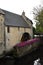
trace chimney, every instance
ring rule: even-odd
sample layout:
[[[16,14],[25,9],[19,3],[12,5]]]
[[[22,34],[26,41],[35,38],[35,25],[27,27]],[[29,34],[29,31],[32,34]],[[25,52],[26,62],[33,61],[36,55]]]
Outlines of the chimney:
[[[23,10],[22,14],[23,18],[25,16],[25,12]]]

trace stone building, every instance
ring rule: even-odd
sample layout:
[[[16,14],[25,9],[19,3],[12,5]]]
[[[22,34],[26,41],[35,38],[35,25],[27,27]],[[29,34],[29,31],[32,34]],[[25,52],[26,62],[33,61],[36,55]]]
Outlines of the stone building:
[[[33,29],[32,24],[33,24],[31,20],[25,16],[25,12],[22,12],[22,15],[20,15],[6,11],[7,10],[0,9],[0,45],[3,44],[1,45],[6,46],[6,50],[8,50],[12,48],[12,47],[22,41],[20,41],[22,36],[25,32],[26,32],[30,34],[31,38],[33,38],[33,31],[32,27]],[[2,47],[2,49],[3,49],[3,48]]]

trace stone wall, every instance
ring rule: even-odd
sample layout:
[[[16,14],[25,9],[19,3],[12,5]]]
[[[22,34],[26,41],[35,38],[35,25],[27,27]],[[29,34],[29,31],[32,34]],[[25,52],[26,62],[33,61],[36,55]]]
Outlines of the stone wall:
[[[7,27],[5,27],[6,39],[6,48],[7,50],[12,48],[14,46],[20,42],[21,42],[21,38],[24,32],[25,33],[26,32],[30,34],[31,36],[31,29],[29,28],[24,28],[18,27],[20,28],[16,27],[9,27],[10,32],[8,34],[7,29]]]
[[[0,14],[0,54],[2,54],[4,50],[4,15],[2,14]]]

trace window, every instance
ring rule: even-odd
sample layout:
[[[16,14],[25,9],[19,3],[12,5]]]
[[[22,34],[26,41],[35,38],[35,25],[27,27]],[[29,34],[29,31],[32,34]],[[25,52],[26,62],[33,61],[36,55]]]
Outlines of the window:
[[[8,25],[7,30],[8,34],[10,32],[9,27]]]

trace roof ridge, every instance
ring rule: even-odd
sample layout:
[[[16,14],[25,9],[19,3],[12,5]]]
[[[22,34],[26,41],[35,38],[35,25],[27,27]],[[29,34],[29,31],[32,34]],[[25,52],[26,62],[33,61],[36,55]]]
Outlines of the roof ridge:
[[[10,26],[17,26],[22,27],[26,27],[26,28],[30,26],[25,22],[25,21],[22,16],[8,11],[1,9],[1,10],[5,12],[5,25]]]
[[[20,16],[20,15],[7,10],[3,9],[0,8],[0,10],[5,11],[3,12],[7,12],[13,14]]]

